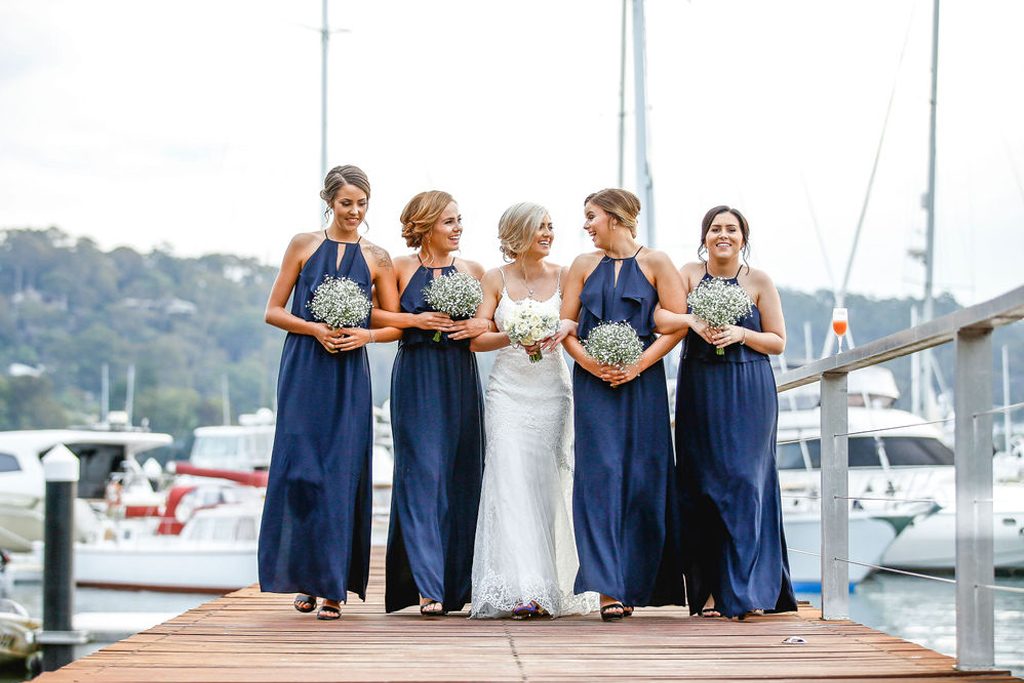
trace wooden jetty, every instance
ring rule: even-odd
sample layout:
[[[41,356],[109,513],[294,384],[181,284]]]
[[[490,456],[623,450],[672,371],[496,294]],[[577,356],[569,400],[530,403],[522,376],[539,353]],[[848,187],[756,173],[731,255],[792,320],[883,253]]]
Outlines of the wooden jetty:
[[[1005,671],[956,672],[952,658],[850,621],[821,621],[819,611],[803,603],[798,613],[754,617],[744,621],[691,618],[683,608],[648,608],[621,622],[603,623],[597,615],[550,620],[468,620],[465,613],[423,619],[414,608],[390,615],[383,612],[383,552],[375,547],[368,602],[350,601],[340,621],[324,622],[292,609],[290,595],[261,594],[255,586],[215,599],[158,626],[107,647],[35,680],[44,683],[291,682],[444,680],[448,681],[683,680],[693,683],[743,680],[877,682],[884,681],[1017,681]],[[806,640],[804,644],[787,644],[782,641],[793,636]]]

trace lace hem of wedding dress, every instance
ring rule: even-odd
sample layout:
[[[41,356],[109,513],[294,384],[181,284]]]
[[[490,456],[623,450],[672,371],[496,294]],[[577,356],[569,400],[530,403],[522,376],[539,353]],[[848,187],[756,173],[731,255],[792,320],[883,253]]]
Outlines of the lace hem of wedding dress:
[[[534,601],[543,608],[553,617],[567,616],[577,614],[586,614],[597,609],[599,601],[596,593],[575,594],[564,591],[552,582],[543,580],[539,577],[526,579],[518,577],[519,589],[514,591],[506,576],[488,570],[479,586],[474,586],[473,600],[471,618],[505,618],[510,616],[514,607]]]

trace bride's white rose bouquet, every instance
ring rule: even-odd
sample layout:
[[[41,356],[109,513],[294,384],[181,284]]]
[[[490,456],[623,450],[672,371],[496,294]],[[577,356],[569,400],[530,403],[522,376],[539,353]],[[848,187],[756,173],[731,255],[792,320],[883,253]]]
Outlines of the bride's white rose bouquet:
[[[306,306],[316,320],[324,323],[333,329],[359,326],[371,312],[372,304],[357,282],[347,278],[325,275],[323,281],[318,285]]]
[[[526,346],[531,346],[551,336],[557,332],[560,319],[558,313],[550,306],[546,306],[531,299],[525,299],[515,303],[503,324],[510,341],[513,345]],[[529,361],[538,363],[542,358],[542,353],[539,349],[529,355]]]
[[[472,318],[483,299],[483,292],[479,281],[471,275],[456,271],[433,279],[423,290],[426,302],[436,311],[447,314],[454,320]],[[433,336],[433,342],[439,342],[441,338],[441,333],[439,329]]]
[[[712,278],[700,282],[695,290],[688,295],[687,302],[693,314],[705,322],[709,327],[718,329],[728,325],[734,325],[743,318],[751,314],[753,303],[743,288],[722,278]],[[725,355],[725,348],[716,348],[716,355]]]
[[[599,363],[623,368],[636,364],[642,355],[643,351],[643,345],[633,327],[628,322],[604,322],[593,328],[587,338],[582,342],[585,352]]]

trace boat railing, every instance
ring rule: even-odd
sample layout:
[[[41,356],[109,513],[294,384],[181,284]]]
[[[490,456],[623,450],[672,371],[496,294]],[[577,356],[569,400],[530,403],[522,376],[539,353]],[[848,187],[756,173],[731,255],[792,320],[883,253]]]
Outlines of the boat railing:
[[[780,393],[820,381],[820,449],[821,571],[822,619],[833,620],[849,619],[849,564],[866,564],[849,559],[849,551],[848,422],[847,376],[850,372],[948,343],[955,344],[954,455],[956,517],[955,580],[873,565],[872,568],[955,584],[957,668],[964,670],[986,670],[994,666],[994,591],[1024,592],[1021,588],[995,585],[993,547],[993,415],[1024,407],[1024,403],[993,408],[993,329],[1024,319],[1024,285],[994,298],[783,373],[777,376],[777,389]]]

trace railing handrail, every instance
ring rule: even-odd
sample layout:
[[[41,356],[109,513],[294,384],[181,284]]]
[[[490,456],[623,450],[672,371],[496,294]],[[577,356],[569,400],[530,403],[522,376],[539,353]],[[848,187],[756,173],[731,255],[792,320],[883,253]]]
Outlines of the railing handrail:
[[[777,375],[777,391],[782,392],[818,381],[825,373],[846,373],[953,341],[958,331],[966,329],[989,330],[1024,318],[1024,284],[990,300],[962,309],[914,327],[906,329],[846,351],[827,357]]]
[[[992,590],[979,591],[994,588],[992,416],[1001,411],[992,409],[992,330],[1024,318],[1024,285],[992,299],[781,374],[776,381],[778,393],[820,381],[820,479],[822,619],[847,619],[849,614],[849,563],[881,569],[885,567],[849,561],[848,458],[849,425],[848,374],[853,371],[955,341],[954,439],[956,556],[955,564],[957,668],[968,670],[990,670],[994,662],[995,623]]]

